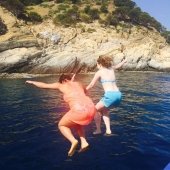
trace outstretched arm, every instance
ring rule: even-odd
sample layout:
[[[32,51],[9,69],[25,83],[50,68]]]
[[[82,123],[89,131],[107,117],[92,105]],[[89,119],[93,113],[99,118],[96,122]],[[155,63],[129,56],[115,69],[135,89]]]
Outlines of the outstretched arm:
[[[94,86],[99,78],[100,78],[99,72],[97,72],[94,76],[92,80],[88,86],[87,85],[86,90],[88,90]]]
[[[37,87],[41,88],[54,89],[58,89],[59,87],[59,83],[53,83],[49,84],[41,82],[33,81],[29,81],[29,80],[25,82],[28,84],[32,84]]]
[[[122,67],[127,61],[125,58],[124,60],[123,60],[118,64],[114,66],[113,65],[113,69],[118,69]]]

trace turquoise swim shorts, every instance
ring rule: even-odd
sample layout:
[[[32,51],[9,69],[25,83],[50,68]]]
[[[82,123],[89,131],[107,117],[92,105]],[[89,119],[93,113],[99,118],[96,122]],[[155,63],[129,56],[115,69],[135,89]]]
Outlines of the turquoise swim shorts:
[[[100,101],[103,103],[106,108],[108,108],[114,106],[118,106],[120,103],[122,96],[121,92],[119,91],[109,91],[105,92],[105,93],[103,97],[102,97]]]

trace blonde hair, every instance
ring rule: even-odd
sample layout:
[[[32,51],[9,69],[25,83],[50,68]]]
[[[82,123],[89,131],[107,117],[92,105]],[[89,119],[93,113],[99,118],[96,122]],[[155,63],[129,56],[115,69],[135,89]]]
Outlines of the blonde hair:
[[[98,57],[100,58],[97,59],[97,63],[102,65],[102,66],[106,68],[110,68],[113,64],[113,60],[111,56],[102,55]]]

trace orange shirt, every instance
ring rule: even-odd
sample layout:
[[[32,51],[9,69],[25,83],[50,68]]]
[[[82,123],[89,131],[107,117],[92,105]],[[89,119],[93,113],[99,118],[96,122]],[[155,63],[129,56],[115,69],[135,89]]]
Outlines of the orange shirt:
[[[81,125],[85,125],[89,124],[92,120],[96,111],[95,106],[92,100],[85,94],[83,86],[80,83],[76,82],[69,81],[67,82],[62,84],[61,83],[59,88],[62,93],[63,91],[64,96],[63,97],[65,101],[66,102],[68,103],[70,107],[70,111],[65,114],[66,117],[67,115],[67,118],[76,123]]]
[[[68,81],[68,82],[63,84],[62,87],[61,91],[65,94],[64,95],[63,97],[65,102],[67,102],[69,104],[70,108],[72,108],[76,106],[77,106],[77,110],[79,106],[80,107],[84,105],[92,105],[93,103],[91,99],[85,94],[83,86],[80,83],[76,82]]]

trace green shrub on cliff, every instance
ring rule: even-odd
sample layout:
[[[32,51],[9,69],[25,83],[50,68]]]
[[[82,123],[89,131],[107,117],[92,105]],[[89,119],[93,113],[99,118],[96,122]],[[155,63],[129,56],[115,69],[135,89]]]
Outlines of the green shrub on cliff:
[[[56,24],[60,24],[66,26],[68,26],[75,25],[78,21],[80,17],[80,15],[77,7],[75,6],[73,6],[73,7],[62,13],[56,15],[56,16],[53,21],[55,25]]]
[[[43,0],[20,0],[20,2],[21,2],[25,5],[30,5],[39,4],[43,2]]]
[[[7,34],[5,33],[9,30],[7,30],[7,26],[6,26],[1,18],[0,19],[0,35],[2,35]]]
[[[112,15],[108,15],[106,19],[106,23],[107,25],[111,25],[116,27],[117,26],[119,22],[116,17]]]
[[[84,10],[84,14],[85,13],[90,16],[92,20],[95,20],[100,18],[100,13],[98,9],[96,8],[91,8],[91,6],[90,5],[86,5],[84,8],[83,12]]]
[[[55,3],[62,3],[66,0],[55,0]]]
[[[22,3],[18,0],[9,0],[3,1],[5,0],[0,0],[0,5],[4,6],[4,7],[13,13],[16,17],[21,18],[25,12],[25,7],[23,3]]]
[[[58,11],[57,9],[58,12],[63,11],[65,11],[71,7],[67,4],[59,4],[58,7]]]
[[[166,31],[166,28],[165,31],[160,34],[165,38],[167,43],[170,44],[170,31]]]
[[[34,12],[30,12],[29,14],[28,12],[28,16],[31,22],[35,23],[40,22],[42,22],[43,19],[42,18],[38,13]]]
[[[102,4],[101,8],[100,6],[100,11],[104,13],[108,13],[108,8],[106,4]]]
[[[80,13],[80,20],[83,22],[87,23],[91,23],[92,21],[91,17],[88,15],[84,13]]]

